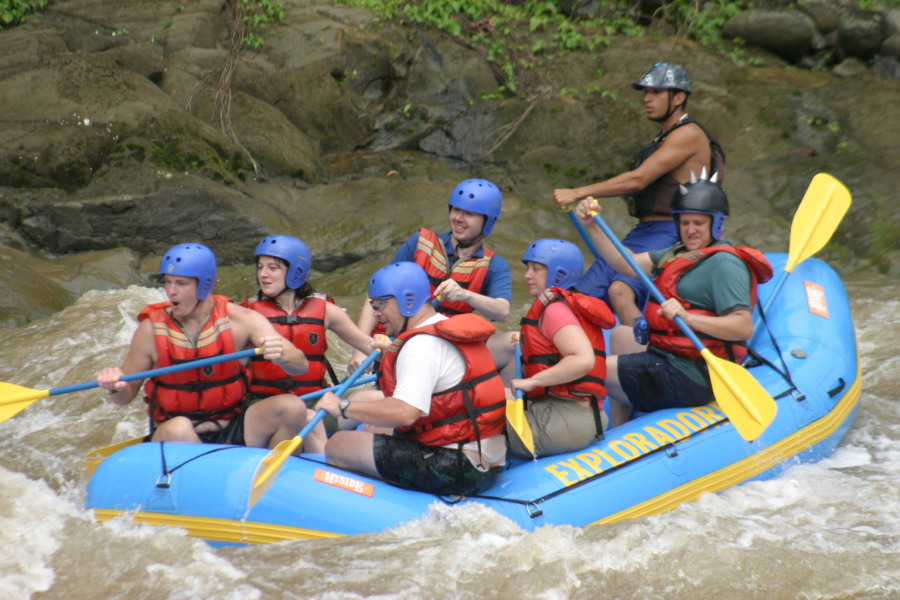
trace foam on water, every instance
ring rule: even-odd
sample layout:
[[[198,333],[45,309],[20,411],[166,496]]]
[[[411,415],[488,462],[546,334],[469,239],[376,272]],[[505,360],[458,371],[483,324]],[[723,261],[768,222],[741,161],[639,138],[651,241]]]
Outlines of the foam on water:
[[[85,479],[78,466],[82,456],[91,449],[140,435],[147,429],[144,404],[115,407],[97,390],[44,398],[0,425],[0,531],[4,549],[0,563],[0,599],[39,596],[44,600],[84,598],[256,598],[399,599],[534,598],[539,599],[662,598],[900,598],[900,498],[896,485],[900,464],[900,404],[896,400],[898,361],[895,340],[900,339],[900,286],[879,279],[881,286],[868,294],[868,281],[851,286],[863,368],[863,394],[858,416],[845,441],[831,458],[815,464],[797,466],[776,479],[740,486],[656,516],[589,528],[547,527],[529,533],[484,507],[435,505],[425,518],[376,534],[312,541],[296,541],[257,547],[215,549],[174,529],[134,524],[126,516],[100,525],[83,506]],[[136,325],[133,317],[143,305],[164,298],[159,290],[135,287],[113,292],[91,292],[57,315],[14,330],[0,330],[0,380],[40,389],[92,380],[101,367],[119,364]]]

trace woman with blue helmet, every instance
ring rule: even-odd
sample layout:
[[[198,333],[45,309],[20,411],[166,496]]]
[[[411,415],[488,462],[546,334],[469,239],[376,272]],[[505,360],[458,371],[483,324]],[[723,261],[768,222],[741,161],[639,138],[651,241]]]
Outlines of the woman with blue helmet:
[[[262,349],[262,356],[288,373],[298,375],[307,371],[309,364],[303,352],[281,336],[261,314],[233,303],[227,297],[213,294],[217,269],[215,255],[204,244],[188,243],[173,247],[164,254],[160,264],[167,301],[149,305],[141,311],[128,353],[121,367],[102,369],[96,378],[99,386],[108,390],[115,404],[124,405],[134,400],[144,381],[121,381],[122,375],[230,353],[257,346]],[[234,444],[270,448],[297,435],[306,421],[306,408],[289,395],[274,396],[252,406],[247,407],[247,370],[239,361],[229,361],[208,367],[164,375],[147,380],[145,390],[150,418],[150,440]]]
[[[520,323],[521,377],[512,378],[511,371],[516,370],[515,358],[503,365],[503,373],[509,380],[510,388],[523,391],[526,404],[525,416],[533,434],[535,455],[542,456],[571,452],[583,448],[602,436],[604,425],[603,401],[606,395],[605,382],[606,369],[605,344],[602,328],[610,328],[614,323],[614,317],[604,301],[577,292],[574,286],[584,271],[584,261],[580,249],[569,241],[555,239],[540,239],[531,244],[523,254],[522,261],[526,266],[525,277],[529,292],[535,299]],[[532,456],[509,425],[507,431],[511,453],[521,457]]]
[[[259,290],[240,304],[264,315],[278,332],[305,353],[310,362],[310,369],[303,375],[289,376],[279,367],[267,361],[255,360],[251,363],[251,382],[250,391],[254,400],[282,393],[301,395],[327,387],[326,373],[337,379],[327,359],[327,331],[332,331],[355,349],[367,353],[371,351],[371,337],[359,330],[350,317],[326,295],[318,293],[308,280],[312,259],[308,246],[300,238],[284,235],[271,235],[260,241],[254,252]]]
[[[504,322],[508,321],[511,299],[511,275],[508,262],[483,245],[484,239],[494,231],[502,209],[502,193],[494,183],[484,179],[468,179],[455,186],[447,200],[450,231],[441,234],[423,227],[407,240],[395,254],[390,263],[414,262],[425,270],[429,278],[432,298],[438,301],[437,311],[450,315],[476,311],[492,321]],[[376,328],[375,319],[367,303],[361,309],[358,324],[362,331],[371,332]],[[360,363],[366,354],[357,351],[353,356],[354,364]]]

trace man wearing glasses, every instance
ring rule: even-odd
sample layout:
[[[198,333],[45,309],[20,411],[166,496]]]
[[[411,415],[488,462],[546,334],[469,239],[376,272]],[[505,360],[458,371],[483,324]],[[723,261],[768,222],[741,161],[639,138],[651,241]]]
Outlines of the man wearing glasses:
[[[324,450],[328,464],[379,477],[393,484],[441,495],[468,495],[483,492],[497,480],[505,463],[505,391],[485,342],[495,329],[488,321],[472,313],[450,317],[438,313],[429,301],[431,291],[428,277],[420,265],[410,262],[398,262],[378,270],[369,282],[369,306],[387,335],[397,339],[385,349],[380,376],[381,390],[358,390],[343,400],[331,392],[322,397],[317,407],[345,421],[366,423],[365,430],[342,430],[331,436]]]

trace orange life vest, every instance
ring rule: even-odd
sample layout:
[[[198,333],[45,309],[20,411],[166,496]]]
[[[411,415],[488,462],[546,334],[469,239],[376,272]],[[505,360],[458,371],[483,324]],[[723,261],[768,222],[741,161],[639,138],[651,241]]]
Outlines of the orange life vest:
[[[549,304],[557,301],[564,302],[572,309],[592,346],[595,360],[592,369],[584,376],[568,383],[534,389],[525,395],[528,399],[539,400],[548,396],[569,399],[582,399],[593,396],[598,400],[598,406],[602,408],[606,396],[605,379],[607,370],[606,365],[605,341],[602,329],[611,328],[615,323],[615,317],[605,302],[593,297],[552,286],[539,295],[521,321],[523,373],[525,377],[530,377],[557,364],[562,358],[557,347],[541,333],[539,325],[541,316]]]
[[[422,417],[410,426],[397,428],[395,434],[411,437],[423,445],[434,446],[477,441],[503,432],[505,427],[505,389],[496,369],[493,358],[485,342],[496,329],[482,317],[472,314],[454,316],[434,324],[407,331],[398,336],[383,357],[379,378],[380,386],[386,397],[392,396],[396,386],[396,360],[404,344],[415,335],[428,334],[450,341],[461,352],[466,364],[465,374],[458,385],[433,393],[429,414]]]
[[[150,414],[155,422],[161,422],[182,414],[195,421],[232,419],[243,411],[247,387],[247,371],[240,361],[235,360],[155,377],[145,383],[145,392]],[[166,310],[170,303],[162,302],[149,305],[138,314],[138,321],[148,319],[152,322],[157,358],[156,369],[194,360],[236,352],[227,311],[229,300],[226,296],[213,295],[214,307],[209,319],[200,332],[195,346]]]
[[[483,248],[484,257],[472,257],[454,264],[451,268],[445,246],[436,233],[422,227],[419,231],[419,237],[414,256],[414,262],[422,267],[426,272],[430,280],[432,294],[438,285],[448,279],[454,279],[461,287],[476,293],[480,293],[488,272],[488,266],[494,253],[487,248]],[[473,308],[468,303],[442,301],[436,310],[446,314],[461,314],[473,312]]]
[[[679,252],[665,263],[663,269],[656,277],[655,283],[664,298],[675,298],[684,305],[688,312],[705,315],[716,316],[712,311],[692,306],[684,301],[677,293],[677,283],[686,272],[713,254],[719,252],[727,252],[740,258],[747,264],[751,278],[750,294],[751,310],[757,304],[757,285],[766,282],[772,277],[773,271],[771,264],[760,251],[747,247],[736,247],[729,245],[714,245],[699,250]],[[674,321],[667,318],[659,313],[660,304],[652,296],[646,306],[645,314],[648,324],[650,345],[692,360],[699,360],[701,356],[700,352]],[[747,353],[746,341],[726,341],[695,331],[696,335],[710,352],[719,357],[740,363]]]
[[[271,322],[278,333],[290,341],[305,354],[309,364],[309,369],[304,375],[290,375],[281,367],[260,357],[252,357],[250,367],[251,376],[250,393],[259,396],[268,396],[286,393],[300,395],[327,387],[325,379],[327,344],[325,322],[326,303],[330,300],[326,295],[316,293],[305,298],[300,306],[289,315],[274,300],[258,295],[246,299],[240,304],[262,314]]]

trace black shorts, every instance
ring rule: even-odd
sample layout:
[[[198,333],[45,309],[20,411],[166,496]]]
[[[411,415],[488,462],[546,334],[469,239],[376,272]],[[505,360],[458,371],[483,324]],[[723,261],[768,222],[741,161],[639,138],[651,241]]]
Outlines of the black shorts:
[[[618,375],[619,381],[632,406],[637,410],[643,412],[650,412],[666,408],[697,406],[707,404],[714,399],[711,385],[700,385],[672,364],[662,355],[651,350],[618,356]]]
[[[476,468],[462,452],[453,448],[424,446],[413,440],[375,433],[373,451],[375,464],[379,474],[383,479],[396,485],[440,495],[471,495],[483,492],[494,484],[502,471],[502,467],[495,467],[485,471]]]
[[[209,443],[233,445],[245,445],[244,432],[244,418],[247,411],[244,411],[229,421],[225,428],[220,430],[201,433],[198,435],[202,443]]]

